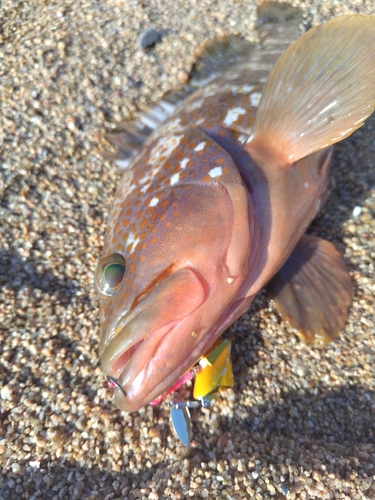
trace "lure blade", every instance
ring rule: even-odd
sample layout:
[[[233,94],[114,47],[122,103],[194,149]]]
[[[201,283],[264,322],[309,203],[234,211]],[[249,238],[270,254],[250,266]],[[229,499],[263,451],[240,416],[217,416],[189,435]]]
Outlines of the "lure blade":
[[[176,435],[185,446],[189,446],[192,438],[190,413],[183,398],[179,394],[175,392],[172,396],[172,401],[170,404],[170,414],[171,418],[172,426]]]

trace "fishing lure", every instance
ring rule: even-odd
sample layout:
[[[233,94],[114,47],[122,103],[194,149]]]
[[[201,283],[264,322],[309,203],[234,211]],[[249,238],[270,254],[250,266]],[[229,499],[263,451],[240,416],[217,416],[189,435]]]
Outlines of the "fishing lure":
[[[231,358],[230,353],[231,343],[229,339],[222,341],[217,341],[213,347],[199,361],[198,365],[190,370],[174,385],[161,397],[149,404],[154,405],[161,403],[169,394],[171,397],[168,405],[170,409],[170,416],[173,429],[176,435],[185,446],[189,446],[192,439],[191,421],[189,408],[210,408],[214,397],[221,389],[233,387],[233,375]],[[193,396],[196,401],[186,400],[175,390],[188,381],[194,379],[194,385]],[[109,386],[123,391],[121,385],[114,379],[109,377]]]

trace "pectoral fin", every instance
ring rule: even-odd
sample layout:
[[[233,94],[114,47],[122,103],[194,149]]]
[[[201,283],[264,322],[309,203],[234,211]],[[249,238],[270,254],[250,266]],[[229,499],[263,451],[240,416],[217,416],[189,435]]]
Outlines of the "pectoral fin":
[[[277,274],[272,278],[267,287],[269,294],[274,300],[277,308],[283,319],[288,321],[303,337],[306,342],[318,345],[331,342],[340,332],[345,324],[352,299],[352,292],[351,279],[341,256],[332,243],[313,236],[304,235],[300,240],[287,261]]]
[[[373,112],[375,105],[375,16],[355,15],[345,15],[334,18],[325,25],[312,28],[289,47],[279,59],[271,72],[264,88],[257,114],[253,133],[248,142],[247,149],[259,161],[264,157],[273,156],[290,165],[302,158],[342,140],[358,129]]]

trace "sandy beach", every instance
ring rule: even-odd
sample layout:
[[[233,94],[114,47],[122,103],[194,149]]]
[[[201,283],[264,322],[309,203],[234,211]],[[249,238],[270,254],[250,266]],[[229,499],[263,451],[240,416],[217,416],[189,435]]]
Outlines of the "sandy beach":
[[[115,166],[96,153],[102,133],[121,130],[121,121],[168,90],[178,87],[194,61],[194,53],[206,39],[234,32],[256,42],[256,0],[121,0],[36,1],[4,0],[0,12],[0,98],[2,103],[0,134],[0,405],[0,500],[43,499],[59,500],[182,499],[336,499],[375,500],[375,238],[375,115],[368,119],[363,127],[335,148],[331,171],[335,180],[335,190],[308,232],[332,241],[343,255],[354,286],[354,299],[346,327],[337,340],[321,350],[307,345],[283,322],[263,292],[249,311],[226,332],[233,342],[234,387],[215,399],[213,409],[191,409],[194,443],[189,449],[182,446],[171,430],[167,404],[127,414],[116,409],[98,358],[99,307],[92,279],[104,242],[108,214],[120,176]],[[375,15],[375,4],[371,0],[287,2],[303,9],[305,27],[328,21],[335,15],[360,12]],[[144,50],[139,47],[139,35],[150,26],[163,35],[154,47]]]

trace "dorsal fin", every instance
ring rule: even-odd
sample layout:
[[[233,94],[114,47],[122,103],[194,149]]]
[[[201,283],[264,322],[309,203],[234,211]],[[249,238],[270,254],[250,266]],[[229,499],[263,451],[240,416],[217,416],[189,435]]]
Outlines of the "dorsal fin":
[[[334,18],[325,25],[315,27],[303,35],[286,50],[274,67],[266,83],[259,106],[252,136],[248,140],[247,148],[254,157],[271,156],[287,164],[291,164],[299,159],[333,144],[343,139],[359,128],[373,111],[375,104],[375,16],[355,15],[346,15]]]
[[[116,148],[116,153],[109,153],[102,148],[98,151],[105,157],[115,161],[120,169],[125,169],[153,131],[161,125],[189,95],[193,93],[196,89],[213,79],[231,65],[237,62],[253,49],[254,44],[236,35],[230,35],[216,38],[203,44],[196,54],[196,61],[189,75],[189,83],[179,89],[171,90],[164,95],[161,100],[134,114],[133,121],[127,121],[120,124],[122,132],[113,134],[105,134],[104,138]]]
[[[263,1],[257,6],[258,28],[261,32],[263,26],[268,25],[293,23],[298,22],[298,23],[302,22],[303,16],[303,11],[298,7],[294,7],[286,3],[281,3],[278,1]]]
[[[134,114],[133,120],[122,122],[119,125],[122,131],[118,133],[108,134],[104,134],[104,138],[116,148],[116,153],[110,153],[101,147],[99,150],[100,154],[106,158],[115,161],[120,169],[126,169],[134,157],[154,130],[158,127],[169,117],[188,95],[190,95],[195,89],[187,84],[184,88],[168,91],[161,100]]]
[[[144,125],[139,121],[127,121],[122,124],[123,131],[119,133],[109,134],[104,134],[104,138],[116,148],[116,153],[110,153],[101,147],[99,150],[100,154],[106,158],[115,161],[120,169],[125,169],[140,148],[142,146],[153,130],[148,126]]]
[[[286,45],[285,49],[300,36],[303,26],[303,12],[300,8],[291,6],[292,5],[276,2],[270,2],[266,1],[257,6],[258,22],[258,28],[261,46],[268,47],[273,45],[279,48],[281,44]]]
[[[256,46],[256,45],[238,35],[229,34],[221,36],[207,41],[200,47],[196,53],[196,60],[192,67],[189,77],[190,84],[197,87],[201,87],[216,77],[221,73],[250,53]]]

